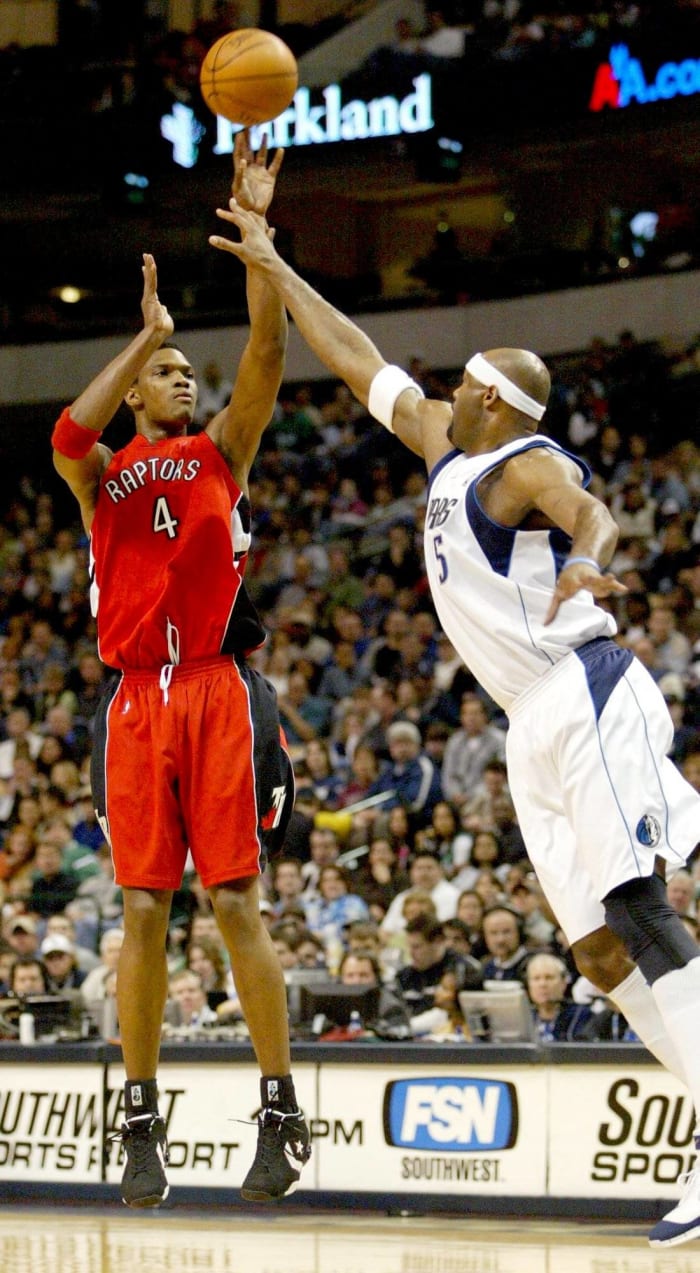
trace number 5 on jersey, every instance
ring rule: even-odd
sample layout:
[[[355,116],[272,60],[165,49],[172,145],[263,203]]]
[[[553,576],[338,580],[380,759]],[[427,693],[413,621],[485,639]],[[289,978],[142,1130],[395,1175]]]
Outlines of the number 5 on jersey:
[[[178,519],[173,516],[170,510],[165,496],[160,496],[155,500],[153,519],[153,531],[156,533],[165,532],[169,539],[174,539],[177,534]]]
[[[447,560],[443,552],[441,551],[443,543],[443,538],[441,534],[436,534],[432,541],[436,559],[438,563],[439,569],[438,581],[442,584],[446,582],[448,575],[448,569]]]

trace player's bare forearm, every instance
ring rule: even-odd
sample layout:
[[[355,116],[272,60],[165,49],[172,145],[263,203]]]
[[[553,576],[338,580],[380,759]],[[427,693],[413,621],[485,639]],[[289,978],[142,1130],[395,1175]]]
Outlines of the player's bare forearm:
[[[582,503],[577,511],[571,536],[572,542],[570,557],[586,557],[596,561],[602,567],[607,566],[611,560],[619,537],[619,529],[605,505],[590,495],[586,503]]]
[[[173,333],[174,324],[165,306],[160,303],[157,293],[157,272],[154,257],[144,253],[142,266],[143,286],[141,305],[143,328],[124,350],[103,369],[73,403],[70,409],[71,417],[76,423],[101,432],[112,419],[130,387],[148,360]]]
[[[280,378],[283,372],[288,338],[288,323],[286,310],[281,297],[270,281],[260,271],[248,270],[246,280],[247,303],[250,322],[250,332],[248,344],[257,358],[262,359],[271,368],[278,363]]]
[[[587,496],[587,503],[581,503],[577,511],[571,536],[572,542],[569,556],[557,580],[545,621],[546,625],[552,622],[561,604],[583,589],[599,599],[624,595],[628,590],[612,573],[605,571],[605,567],[611,560],[619,532],[616,524],[604,505],[592,497]]]
[[[385,361],[370,339],[353,323],[297,275],[278,255],[258,218],[237,208],[233,203],[230,211],[219,209],[217,215],[240,228],[244,237],[240,244],[219,236],[212,236],[209,241],[213,246],[237,256],[248,266],[263,273],[277,292],[293,319],[302,336],[323,364],[335,375],[346,382],[357,399],[367,406],[370,384],[375,374],[385,365]]]
[[[102,370],[70,406],[71,417],[78,424],[100,433],[112,419],[131,385],[151,355],[156,352],[163,342],[164,338],[157,328],[144,328],[126,348]]]
[[[259,448],[261,436],[272,417],[284,370],[288,327],[286,311],[280,297],[262,273],[247,270],[247,294],[250,323],[250,334],[239,363],[233,391],[228,406],[209,423],[207,431],[225,455],[237,479],[245,490],[248,473]]]

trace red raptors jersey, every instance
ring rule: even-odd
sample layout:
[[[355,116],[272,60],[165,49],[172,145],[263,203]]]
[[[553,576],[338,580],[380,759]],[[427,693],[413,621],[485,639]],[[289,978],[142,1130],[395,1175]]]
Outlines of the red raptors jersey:
[[[187,663],[225,653],[237,653],[260,644],[264,635],[242,583],[250,540],[249,505],[208,434],[151,442],[139,435],[113,456],[103,475],[91,531],[91,608],[97,620],[99,655],[107,665],[122,670],[156,670],[167,663]]]

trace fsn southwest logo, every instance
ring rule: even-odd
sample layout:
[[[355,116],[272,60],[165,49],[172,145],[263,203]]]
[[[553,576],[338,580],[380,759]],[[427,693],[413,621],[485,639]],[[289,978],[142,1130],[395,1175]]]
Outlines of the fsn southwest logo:
[[[700,59],[688,58],[678,62],[666,62],[659,67],[650,83],[638,58],[632,56],[628,47],[622,44],[611,47],[608,61],[597,68],[589,105],[590,111],[599,111],[606,107],[617,109],[627,107],[633,102],[643,105],[663,100],[670,100],[679,96],[686,97],[700,93]]]
[[[417,1150],[447,1152],[478,1152],[509,1149],[516,1143],[518,1126],[517,1094],[513,1085],[505,1081],[474,1079],[424,1078],[398,1081],[388,1084],[385,1094],[383,1116],[385,1140],[389,1145]]]

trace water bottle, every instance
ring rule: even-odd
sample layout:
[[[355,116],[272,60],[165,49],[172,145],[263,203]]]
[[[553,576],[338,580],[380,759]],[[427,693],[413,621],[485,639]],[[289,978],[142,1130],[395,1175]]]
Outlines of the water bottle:
[[[351,1036],[359,1036],[363,1031],[363,1026],[362,1019],[358,1010],[354,1008],[351,1012],[348,1025],[348,1034]]]
[[[33,1014],[29,1012],[20,1013],[18,1022],[19,1028],[19,1040],[22,1045],[32,1045],[35,1041],[35,1020]]]

